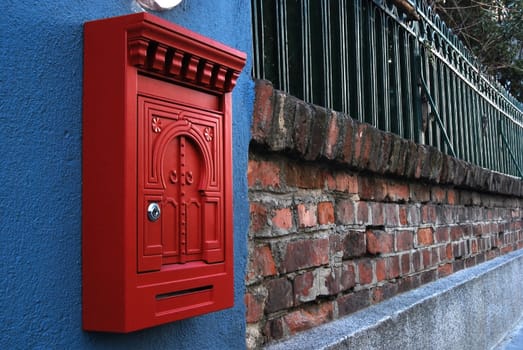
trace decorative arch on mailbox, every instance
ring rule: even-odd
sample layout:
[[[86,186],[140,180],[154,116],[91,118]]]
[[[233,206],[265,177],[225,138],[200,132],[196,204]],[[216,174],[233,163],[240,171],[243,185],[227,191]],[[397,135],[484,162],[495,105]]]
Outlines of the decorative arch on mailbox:
[[[83,164],[83,321],[85,330],[128,332],[230,307],[233,303],[233,272],[231,92],[245,62],[245,54],[146,13],[141,13],[85,23],[84,41]]]

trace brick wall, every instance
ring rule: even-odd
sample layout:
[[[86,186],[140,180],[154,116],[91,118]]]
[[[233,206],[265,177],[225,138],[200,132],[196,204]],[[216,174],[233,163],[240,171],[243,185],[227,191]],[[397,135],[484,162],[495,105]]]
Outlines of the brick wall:
[[[432,148],[414,143],[358,122],[342,114],[311,105],[273,89],[269,82],[257,81],[248,172],[250,208],[249,252],[245,301],[247,308],[247,347],[252,348],[349,314],[393,296],[508,252],[523,247],[523,182],[519,180],[476,167],[443,154]]]

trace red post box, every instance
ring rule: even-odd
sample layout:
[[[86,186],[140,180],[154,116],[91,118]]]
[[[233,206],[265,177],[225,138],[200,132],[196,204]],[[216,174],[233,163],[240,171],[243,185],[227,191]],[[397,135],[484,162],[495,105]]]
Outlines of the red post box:
[[[85,23],[84,48],[83,146],[83,326],[85,330],[120,332],[128,332],[230,307],[233,303],[233,248],[232,205],[231,92],[245,62],[245,54],[146,13],[130,15]]]

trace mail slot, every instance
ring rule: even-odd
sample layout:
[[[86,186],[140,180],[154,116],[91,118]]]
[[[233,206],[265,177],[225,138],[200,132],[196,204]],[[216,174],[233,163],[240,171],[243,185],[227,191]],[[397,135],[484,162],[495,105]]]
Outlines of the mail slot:
[[[231,94],[246,58],[243,53],[146,13],[140,13],[85,23],[84,31],[83,162],[83,232],[82,255],[83,277],[83,326],[85,330],[116,332],[128,332],[227,308],[233,305],[232,153],[231,146]]]

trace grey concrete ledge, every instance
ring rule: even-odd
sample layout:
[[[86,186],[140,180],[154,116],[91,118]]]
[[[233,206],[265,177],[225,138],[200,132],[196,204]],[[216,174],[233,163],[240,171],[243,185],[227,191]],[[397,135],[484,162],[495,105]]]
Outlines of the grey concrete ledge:
[[[268,345],[266,349],[274,350],[283,349],[429,349],[493,349],[518,322],[523,312],[523,250],[519,250],[468,269],[463,270],[414,290],[395,297],[346,317],[298,334],[286,340]]]

